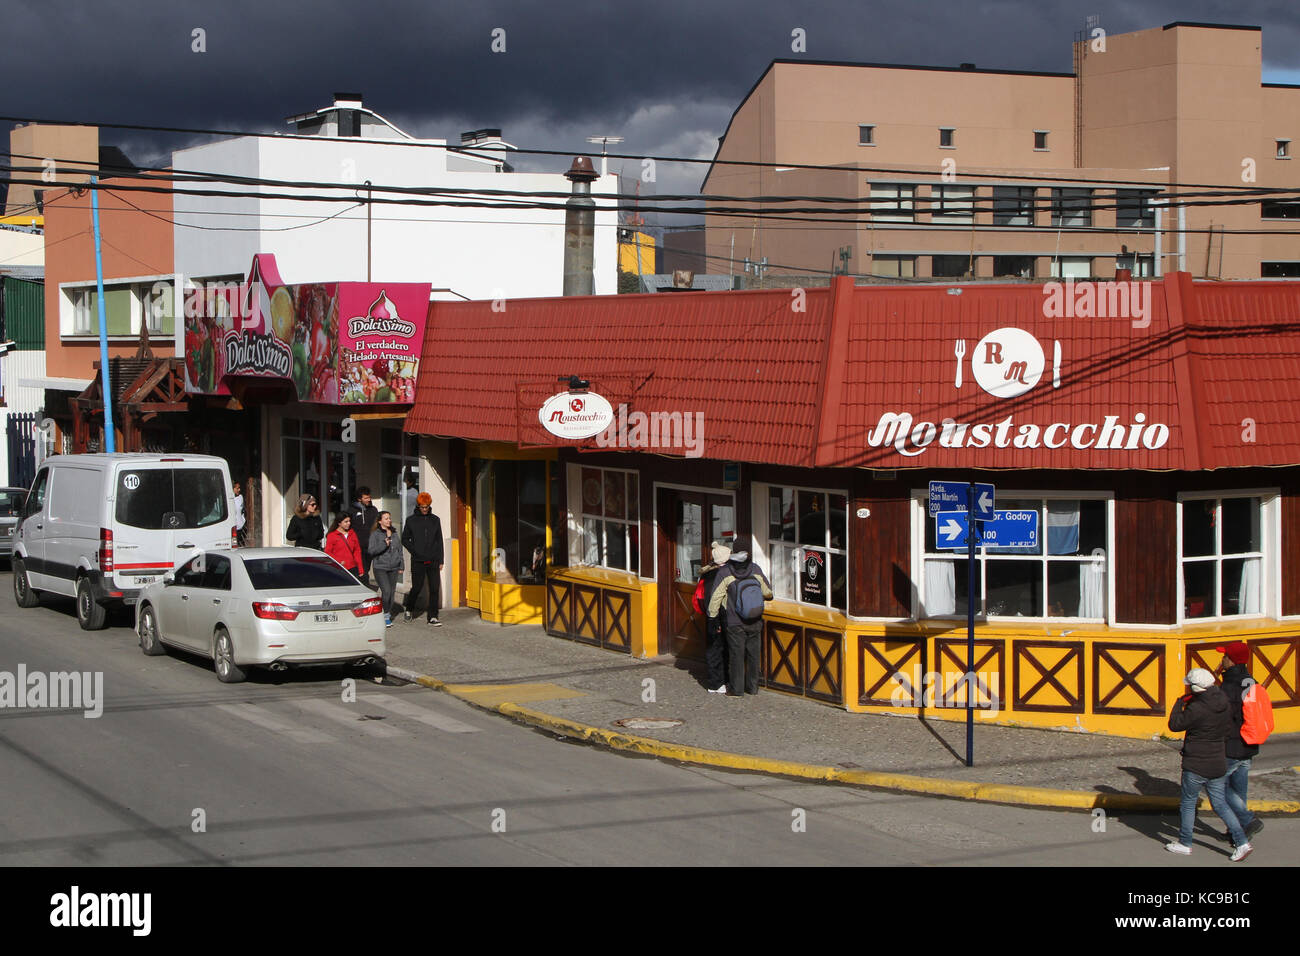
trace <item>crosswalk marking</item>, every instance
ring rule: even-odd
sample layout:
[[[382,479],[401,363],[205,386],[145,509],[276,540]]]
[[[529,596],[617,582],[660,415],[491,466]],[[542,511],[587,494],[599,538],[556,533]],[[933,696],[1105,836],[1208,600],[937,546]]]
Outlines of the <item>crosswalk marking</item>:
[[[231,716],[247,721],[268,730],[285,736],[300,743],[329,743],[334,741],[330,736],[314,730],[303,730],[292,727],[268,715],[256,707],[249,705],[240,706],[234,705],[215,705],[216,709]]]
[[[378,721],[362,719],[363,713],[356,705],[337,703],[316,699],[296,700],[298,706],[320,716],[345,725],[350,729],[376,738],[388,738],[407,735],[398,729]]]
[[[469,733],[478,732],[479,728],[471,726],[451,717],[442,715],[418,706],[407,701],[390,696],[367,695],[358,699],[366,704],[386,708],[401,716],[418,721],[444,731],[454,733]]]

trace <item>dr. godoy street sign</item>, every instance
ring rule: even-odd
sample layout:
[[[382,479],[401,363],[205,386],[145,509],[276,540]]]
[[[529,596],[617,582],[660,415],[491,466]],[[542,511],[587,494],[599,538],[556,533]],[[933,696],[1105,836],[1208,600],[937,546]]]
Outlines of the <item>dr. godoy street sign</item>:
[[[941,512],[961,510],[964,514],[968,507],[968,491],[971,485],[966,482],[942,481],[930,481],[929,486],[929,515],[934,516]],[[977,520],[990,520],[994,513],[995,485],[975,483],[975,516]]]
[[[1004,510],[994,512],[992,519],[981,522],[980,544],[989,549],[1036,548],[1039,543],[1038,512],[1033,510]],[[936,516],[936,542],[939,549],[966,549],[968,533],[967,511],[944,511]]]

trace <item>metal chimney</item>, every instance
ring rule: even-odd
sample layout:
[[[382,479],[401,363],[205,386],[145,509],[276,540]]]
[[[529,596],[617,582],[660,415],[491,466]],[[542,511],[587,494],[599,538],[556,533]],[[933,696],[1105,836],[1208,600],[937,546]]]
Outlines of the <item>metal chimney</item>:
[[[598,178],[590,158],[579,155],[564,176],[572,182],[572,195],[566,204],[563,295],[593,295],[594,273],[594,220],[595,204],[591,196],[591,182]]]

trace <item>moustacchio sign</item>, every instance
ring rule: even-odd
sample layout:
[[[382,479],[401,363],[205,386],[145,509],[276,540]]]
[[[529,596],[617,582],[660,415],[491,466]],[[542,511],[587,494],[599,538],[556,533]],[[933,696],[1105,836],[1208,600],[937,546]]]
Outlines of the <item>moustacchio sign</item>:
[[[334,405],[412,404],[431,286],[427,283],[338,282],[290,285],[282,282],[272,254],[255,255],[247,282],[195,284],[184,290],[184,351],[187,391],[200,394],[230,395],[230,380],[241,377],[282,379],[291,382],[300,401]]]

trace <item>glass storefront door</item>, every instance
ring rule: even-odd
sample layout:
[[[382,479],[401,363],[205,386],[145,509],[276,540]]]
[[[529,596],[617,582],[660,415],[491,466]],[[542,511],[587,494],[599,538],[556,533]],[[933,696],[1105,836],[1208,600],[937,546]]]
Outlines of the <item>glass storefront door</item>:
[[[356,461],[355,445],[341,442],[323,442],[322,447],[323,454],[322,473],[325,477],[321,512],[327,526],[351,503],[355,479]],[[354,529],[360,533],[368,533],[369,529]]]
[[[695,612],[692,601],[702,568],[712,561],[711,544],[714,539],[730,540],[735,535],[735,505],[731,495],[660,489],[658,521],[670,558],[665,568],[662,559],[659,571],[661,613],[659,651],[679,656],[703,659],[706,641],[704,616]]]

